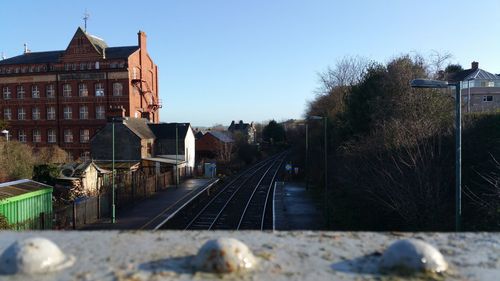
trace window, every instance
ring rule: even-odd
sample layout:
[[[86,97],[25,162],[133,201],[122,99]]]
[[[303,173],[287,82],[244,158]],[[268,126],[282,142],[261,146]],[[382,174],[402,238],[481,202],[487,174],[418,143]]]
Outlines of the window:
[[[85,64],[87,63],[80,63],[80,70],[85,70],[87,65]]]
[[[87,85],[85,83],[81,83],[78,85],[79,89],[79,96],[82,97],[86,97],[88,96],[88,92]]]
[[[92,62],[88,62],[87,65],[87,67],[89,70],[92,69]]]
[[[79,113],[80,113],[79,115],[80,119],[84,120],[88,119],[89,115],[88,114],[88,107],[86,106],[80,106],[80,110]]]
[[[493,100],[493,96],[489,95],[490,96],[483,96],[483,102],[492,102]]]
[[[40,129],[33,129],[32,133],[33,141],[34,143],[38,143],[41,142],[41,133]]]
[[[24,86],[20,85],[18,86],[17,87],[17,98],[20,99],[24,99],[25,95],[25,93]]]
[[[88,151],[84,151],[86,152],[82,152],[80,156],[80,160],[83,161],[87,161],[91,160],[90,156],[90,152]]]
[[[56,113],[55,108],[54,106],[51,106],[47,107],[47,120],[55,120],[56,118]]]
[[[40,120],[40,109],[38,107],[34,107],[32,110],[32,119],[35,120]]]
[[[25,120],[26,118],[26,112],[24,108],[19,108],[18,111],[18,120]]]
[[[73,134],[71,130],[69,129],[65,129],[64,132],[64,142],[67,143],[72,143],[73,141]]]
[[[76,70],[77,66],[77,65],[78,64],[75,63],[71,64],[71,66],[72,70]]]
[[[25,130],[21,130],[23,129],[19,130],[18,134],[18,138],[19,142],[21,142],[25,143],[27,140],[27,138]]]
[[[105,119],[105,107],[103,105],[100,105],[96,106],[96,119]]]
[[[96,83],[95,86],[95,96],[104,96],[104,88],[102,83]]]
[[[4,120],[11,120],[12,118],[12,112],[10,108],[4,108]]]
[[[55,98],[55,88],[53,84],[49,84],[48,86],[47,84],[46,90],[46,94],[47,98]]]
[[[33,85],[32,88],[32,98],[40,98],[40,93],[38,85]]]
[[[117,82],[118,83],[113,83],[113,96],[122,96],[123,87],[122,84]]]
[[[64,84],[63,87],[63,96],[66,97],[71,97],[71,91],[72,93],[71,85],[69,84]]]
[[[11,97],[11,92],[9,87],[3,87],[3,98],[6,99],[10,99]]]
[[[64,110],[63,113],[63,119],[68,120],[72,119],[72,108],[69,106],[65,106],[63,110]]]
[[[83,129],[81,130],[80,131],[80,142],[83,143],[88,143],[89,141],[89,129]]]
[[[55,143],[56,141],[56,133],[54,129],[48,129],[47,132],[47,142],[50,143]]]

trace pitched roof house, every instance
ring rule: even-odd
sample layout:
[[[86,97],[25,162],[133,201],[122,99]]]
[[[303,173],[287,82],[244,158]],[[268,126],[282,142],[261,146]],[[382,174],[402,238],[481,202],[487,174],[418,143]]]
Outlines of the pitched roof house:
[[[449,81],[457,82],[461,82],[462,110],[465,112],[495,111],[500,109],[500,77],[496,75],[479,68],[479,62],[472,62],[471,68],[452,74],[448,78]]]
[[[233,136],[238,133],[242,135],[246,138],[247,138],[248,143],[255,143],[256,139],[256,129],[253,123],[245,123],[241,120],[237,123],[233,120],[227,130],[233,134]]]
[[[221,162],[229,162],[231,159],[231,155],[234,141],[229,132],[215,131],[207,131],[200,139],[196,140],[196,151],[197,161],[199,162],[205,159],[214,159]]]

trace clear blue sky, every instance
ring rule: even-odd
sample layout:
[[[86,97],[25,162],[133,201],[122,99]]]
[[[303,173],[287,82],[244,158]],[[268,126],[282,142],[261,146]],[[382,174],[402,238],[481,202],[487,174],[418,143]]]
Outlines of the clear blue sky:
[[[316,75],[345,55],[366,57],[383,63],[398,55],[416,51],[426,55],[432,50],[451,52],[454,56],[453,62],[457,62],[468,68],[472,60],[479,61],[481,69],[500,74],[500,20],[500,0],[467,1],[463,0],[430,0],[408,1],[402,0],[368,1],[353,0],[347,1],[244,0],[113,1],[94,0],[50,1],[2,1],[0,11],[0,51],[9,57],[21,54],[26,41],[33,52],[65,49],[77,27],[83,24],[82,16],[86,8],[91,15],[88,25],[88,32],[104,39],[111,46],[136,45],[136,31],[143,30],[148,34],[148,48],[160,71],[160,97],[165,105],[161,110],[161,120],[166,122],[187,121],[199,126],[208,126],[218,123],[228,125],[231,120],[259,121],[299,118],[303,115],[307,101],[313,99],[318,84]]]

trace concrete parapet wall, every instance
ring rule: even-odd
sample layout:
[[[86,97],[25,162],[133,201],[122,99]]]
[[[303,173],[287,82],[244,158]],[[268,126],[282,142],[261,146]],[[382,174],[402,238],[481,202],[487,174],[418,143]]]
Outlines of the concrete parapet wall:
[[[421,239],[437,247],[451,266],[449,271],[442,276],[442,280],[499,280],[500,272],[500,233],[382,233],[360,232],[223,232],[169,231],[147,232],[134,231],[128,232],[105,231],[99,232],[1,232],[0,237],[0,247],[2,251],[16,240],[36,236],[48,238],[55,242],[65,253],[76,257],[75,265],[60,272],[46,275],[36,275],[36,280],[220,280],[378,280],[384,280],[406,280],[406,277],[384,276],[378,272],[378,264],[381,255],[388,245],[400,239],[409,238]],[[207,273],[196,272],[190,265],[190,260],[205,241],[221,237],[232,237],[245,242],[259,259],[259,265],[257,269],[246,274],[225,278]],[[12,275],[0,275],[0,280],[27,280],[26,276]],[[418,280],[426,280],[428,277],[414,277]]]

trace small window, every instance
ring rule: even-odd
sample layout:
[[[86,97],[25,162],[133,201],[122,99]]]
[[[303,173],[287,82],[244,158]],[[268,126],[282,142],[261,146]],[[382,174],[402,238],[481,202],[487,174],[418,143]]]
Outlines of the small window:
[[[117,82],[115,83],[113,83],[113,96],[122,96],[123,92],[123,87],[121,83]]]
[[[24,108],[19,108],[18,111],[18,120],[25,120],[26,118],[26,112]]]
[[[65,106],[63,110],[63,117],[65,120],[69,120],[72,119],[72,108],[69,106]]]
[[[56,113],[55,108],[54,106],[51,106],[47,107],[47,120],[55,120],[56,118]]]
[[[103,105],[100,105],[96,106],[96,119],[105,119],[105,107]]]
[[[69,84],[63,84],[63,96],[66,97],[71,97],[72,92],[71,85]]]
[[[84,129],[80,130],[80,142],[83,143],[87,143],[89,142],[89,138],[90,132],[89,134],[89,129]]]
[[[32,88],[32,98],[40,98],[40,93],[38,85],[33,85]]]
[[[20,99],[24,99],[25,97],[25,93],[24,86],[20,85],[18,86],[17,87],[17,98]]]
[[[4,108],[4,120],[12,120],[12,112],[10,108]]]
[[[87,85],[85,83],[81,83],[77,86],[79,86],[79,96],[82,97],[86,97],[88,96],[88,92]]]
[[[19,142],[25,143],[27,140],[27,138],[25,130],[21,129],[22,130],[19,130],[18,134],[18,138]]]
[[[3,87],[3,98],[7,100],[7,99],[11,99],[11,92],[9,87]]]
[[[42,142],[41,141],[41,133],[40,129],[33,129],[32,133],[33,135],[33,142],[36,143]]]
[[[40,120],[40,109],[38,107],[34,107],[32,110],[32,120]]]
[[[73,132],[69,129],[65,129],[64,132],[64,142],[67,143],[72,143],[73,141]]]
[[[85,120],[88,119],[89,115],[88,114],[88,107],[86,106],[80,106],[79,116],[81,120]]]
[[[50,143],[55,143],[56,141],[56,133],[55,129],[48,129],[47,132],[47,142]]]
[[[85,63],[80,63],[80,70],[86,70],[86,68],[87,64]]]
[[[96,83],[95,86],[95,95],[96,97],[103,96],[104,96],[104,88],[102,83]]]
[[[493,96],[491,95],[486,95],[488,96],[483,96],[483,102],[492,102],[493,100]]]
[[[55,88],[53,84],[50,84],[46,86],[46,94],[47,98],[55,98]]]

